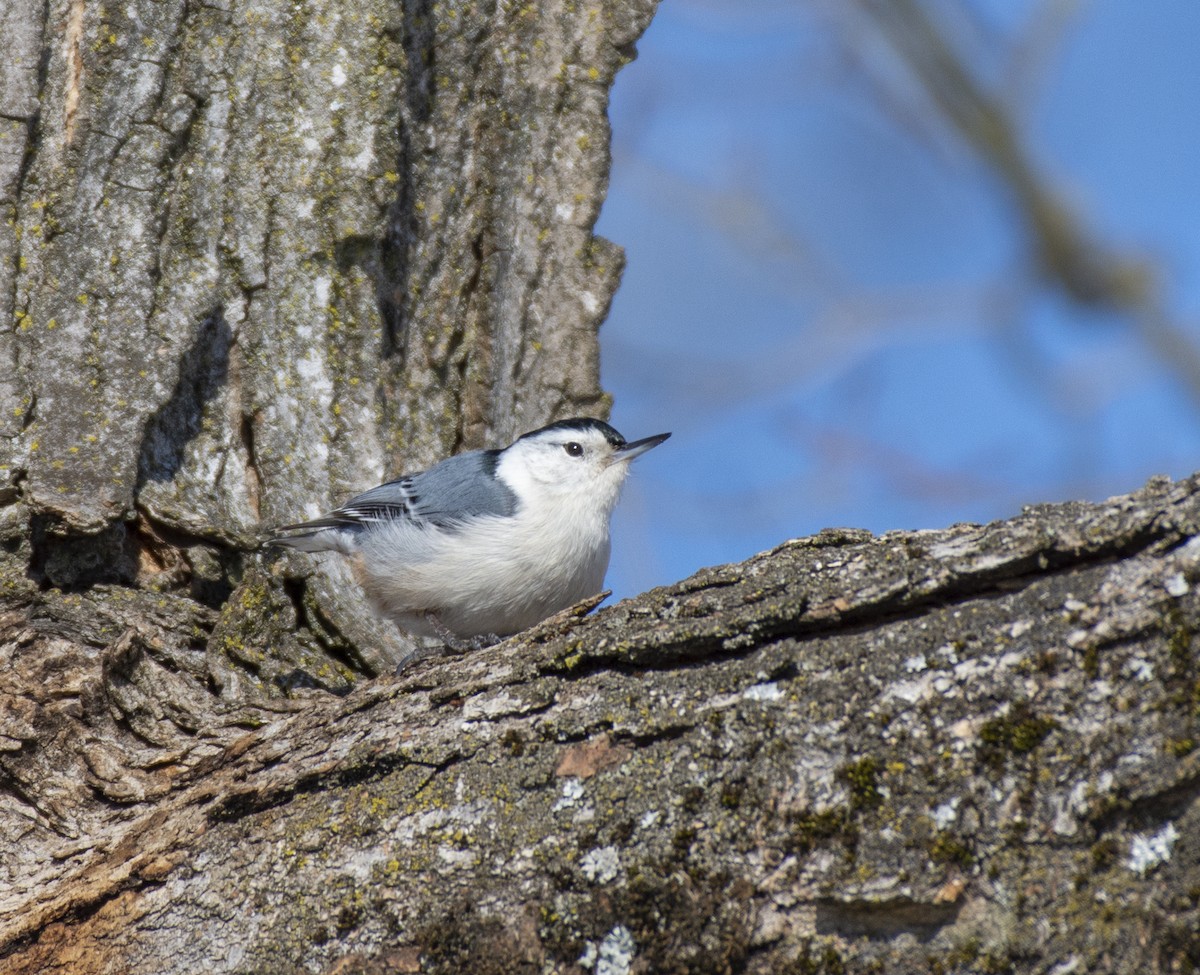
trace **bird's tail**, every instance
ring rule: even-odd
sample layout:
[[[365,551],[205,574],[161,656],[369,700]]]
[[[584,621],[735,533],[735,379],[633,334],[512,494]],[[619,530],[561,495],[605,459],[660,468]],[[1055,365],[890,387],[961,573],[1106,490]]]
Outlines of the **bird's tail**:
[[[288,548],[306,552],[336,551],[348,555],[357,550],[354,533],[329,527],[314,527],[308,523],[299,525],[285,526],[278,530],[282,533],[272,537],[265,542],[265,546]]]

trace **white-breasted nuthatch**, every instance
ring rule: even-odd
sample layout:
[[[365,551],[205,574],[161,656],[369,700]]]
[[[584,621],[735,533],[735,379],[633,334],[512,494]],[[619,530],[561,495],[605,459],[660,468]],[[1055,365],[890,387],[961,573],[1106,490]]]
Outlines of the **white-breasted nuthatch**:
[[[601,590],[610,555],[610,518],[633,459],[668,439],[669,432],[629,443],[607,423],[586,417],[558,421],[525,434],[503,450],[474,450],[446,459],[427,470],[391,481],[359,495],[322,518],[282,527],[270,543],[309,552],[335,551],[349,557],[355,577],[375,610],[411,634],[446,639],[512,635]]]

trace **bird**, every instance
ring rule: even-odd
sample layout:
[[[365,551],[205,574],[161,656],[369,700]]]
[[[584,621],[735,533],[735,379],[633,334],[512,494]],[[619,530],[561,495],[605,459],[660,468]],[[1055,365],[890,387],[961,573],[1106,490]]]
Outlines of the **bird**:
[[[600,591],[610,559],[610,520],[633,460],[669,438],[668,432],[629,442],[608,423],[587,416],[556,421],[526,433],[502,449],[473,450],[450,457],[422,472],[406,475],[366,491],[317,519],[279,527],[267,544],[308,552],[336,552],[348,558],[353,574],[375,612],[413,636],[440,639],[453,649],[478,645],[516,634]]]

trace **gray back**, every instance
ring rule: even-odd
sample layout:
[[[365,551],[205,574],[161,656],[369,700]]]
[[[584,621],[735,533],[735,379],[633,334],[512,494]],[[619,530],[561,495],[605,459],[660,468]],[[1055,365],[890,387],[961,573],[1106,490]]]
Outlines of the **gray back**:
[[[423,472],[405,478],[410,509],[415,517],[445,527],[469,518],[487,515],[512,516],[517,510],[518,500],[514,492],[495,475],[499,452],[495,450],[469,451],[450,458]]]
[[[494,477],[499,451],[470,451],[453,457],[427,470],[386,483],[357,496],[335,511],[302,527],[327,527],[362,528],[371,524],[401,519],[448,528],[474,517],[489,515],[510,516],[517,512],[518,498],[506,485]]]

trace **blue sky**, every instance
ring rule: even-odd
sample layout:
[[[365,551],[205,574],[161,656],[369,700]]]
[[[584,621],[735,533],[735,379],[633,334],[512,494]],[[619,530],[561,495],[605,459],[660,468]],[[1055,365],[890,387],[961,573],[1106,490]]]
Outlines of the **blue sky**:
[[[1200,398],[1128,317],[1104,307],[1083,307],[1038,275],[1021,215],[1000,180],[938,117],[877,34],[845,15],[853,3],[675,0],[662,6],[613,92],[614,167],[598,231],[625,247],[629,266],[601,337],[603,380],[615,397],[613,423],[630,439],[672,429],[675,438],[638,462],[616,520],[610,584],[621,597],[828,527],[915,528],[1008,517],[1026,503],[1124,494],[1159,472],[1181,477],[1200,467]],[[937,3],[977,78],[1008,105],[1038,171],[1098,244],[1152,267],[1168,322],[1200,346],[1200,145],[1200,4],[1174,0],[1145,4],[1119,0],[1073,3]]]

